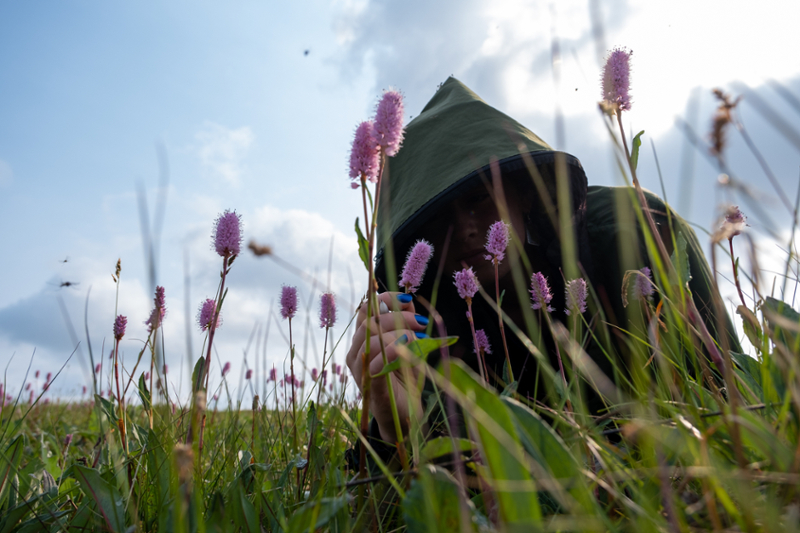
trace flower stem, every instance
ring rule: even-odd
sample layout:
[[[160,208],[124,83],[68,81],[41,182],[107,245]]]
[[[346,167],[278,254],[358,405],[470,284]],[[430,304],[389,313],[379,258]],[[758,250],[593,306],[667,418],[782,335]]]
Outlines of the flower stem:
[[[511,365],[504,327],[503,314],[500,300],[499,277],[499,263],[496,258],[493,261],[494,265],[495,277],[496,299],[497,303],[499,326],[509,375],[509,383],[513,383],[515,381],[512,367]]]
[[[734,255],[733,244],[733,236],[729,240],[730,253],[733,269],[733,276],[738,293],[743,306],[747,307],[743,293],[741,288],[739,279],[738,274],[738,268],[736,260]]]
[[[468,307],[468,321],[470,325],[474,346],[477,353],[481,377],[484,383],[486,383],[487,378],[485,366],[485,360],[482,356],[482,351],[478,349],[477,337],[473,319],[471,306],[472,300],[470,297],[466,297],[465,300]]]
[[[218,320],[220,315],[223,296],[230,255],[227,251],[223,257],[223,268],[221,274],[221,281],[219,290],[216,301],[216,308],[209,326],[209,332],[207,353],[203,371],[198,378],[197,389],[198,391],[205,381],[205,388],[207,391],[210,368],[212,347]],[[204,443],[204,432],[206,421],[206,415],[204,411],[201,424],[198,451],[198,462],[201,460]],[[187,438],[191,439],[192,432],[190,431]]]

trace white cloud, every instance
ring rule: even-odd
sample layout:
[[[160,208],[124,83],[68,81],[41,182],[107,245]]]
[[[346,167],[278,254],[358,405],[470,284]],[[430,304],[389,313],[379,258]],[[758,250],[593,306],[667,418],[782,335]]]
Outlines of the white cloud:
[[[195,138],[200,144],[197,148],[197,154],[207,176],[212,179],[221,178],[230,184],[237,185],[245,170],[243,161],[254,141],[254,135],[250,127],[244,126],[237,129],[232,129],[209,121],[205,123],[202,129],[195,134]]]

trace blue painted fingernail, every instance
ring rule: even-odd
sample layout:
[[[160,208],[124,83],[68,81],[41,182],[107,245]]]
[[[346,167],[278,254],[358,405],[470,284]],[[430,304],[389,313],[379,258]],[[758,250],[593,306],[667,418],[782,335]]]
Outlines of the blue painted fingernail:
[[[412,297],[410,294],[402,293],[397,296],[397,300],[405,304],[409,303],[412,301]]]
[[[428,325],[429,321],[430,320],[426,317],[421,315],[415,314],[415,318],[418,324],[424,326]]]
[[[428,337],[428,335],[424,333],[420,332],[415,332],[416,337],[419,339],[429,338]]]
[[[405,344],[408,342],[408,338],[406,334],[404,334],[395,341],[396,344]]]

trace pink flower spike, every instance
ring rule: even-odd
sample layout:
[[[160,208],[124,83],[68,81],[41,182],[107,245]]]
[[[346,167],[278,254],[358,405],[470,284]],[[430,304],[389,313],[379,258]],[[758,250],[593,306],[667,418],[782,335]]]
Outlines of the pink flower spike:
[[[492,354],[491,346],[488,339],[484,329],[479,329],[475,331],[477,343],[477,347],[475,347],[474,353],[478,354],[479,351],[485,354]]]
[[[212,321],[216,312],[216,302],[211,299],[206,299],[201,305],[198,314],[198,323],[202,331],[208,330],[211,326]],[[218,329],[222,323],[221,314],[217,319],[214,329]]]
[[[541,309],[545,309],[549,312],[553,312],[555,310],[549,304],[552,299],[551,291],[546,277],[540,272],[535,272],[531,278],[531,291],[532,309],[536,310]]]
[[[269,381],[276,381],[277,377],[277,372],[276,368],[273,367],[270,371],[269,376]]]
[[[319,373],[317,369],[317,368],[313,368],[311,374],[312,379],[315,383],[318,379],[319,377]]]
[[[231,366],[230,362],[226,362],[223,367],[222,372],[222,377],[225,377],[226,375],[230,370]]]
[[[646,266],[640,269],[641,274],[636,276],[634,284],[634,294],[635,298],[649,300],[651,299],[654,291],[653,285],[651,281],[652,279],[651,270]]]
[[[297,291],[296,287],[283,285],[280,299],[281,307],[281,314],[284,319],[290,319],[294,317],[297,311]]]
[[[119,341],[125,334],[127,319],[125,316],[119,315],[115,320],[113,328],[114,338]]]
[[[320,298],[320,328],[330,328],[335,324],[336,318],[336,308],[334,296],[332,293],[323,293]]]
[[[46,379],[45,381],[49,383],[51,380],[52,376],[52,372],[48,372],[46,375]]]
[[[485,247],[486,251],[490,254],[486,259],[498,263],[504,259],[506,249],[510,238],[508,225],[502,221],[497,221],[490,226],[487,235],[487,241]]]
[[[95,373],[99,373],[101,369],[101,365],[99,362],[95,367]]]
[[[396,155],[402,143],[404,134],[403,129],[403,117],[404,111],[402,94],[398,91],[394,90],[389,90],[384,92],[376,108],[375,122],[372,134],[374,140],[383,150],[386,155],[390,157]]]
[[[373,132],[374,126],[372,121],[365,121],[360,123],[356,130],[351,150],[350,161],[350,178],[357,181],[352,182],[351,186],[353,189],[358,188],[358,182],[362,176],[366,179],[374,183],[377,179],[380,161],[379,154],[378,145],[373,136]]]
[[[399,283],[400,287],[404,288],[407,293],[415,293],[421,284],[430,259],[433,253],[433,246],[425,240],[419,240],[408,253],[405,264],[402,271]]]
[[[36,370],[35,373],[35,378],[38,379],[40,375],[40,371],[38,370]]]
[[[246,372],[245,378],[246,380],[250,380],[252,377],[253,371],[252,369],[248,369]]]
[[[154,301],[154,307],[148,319],[145,323],[148,327],[148,333],[152,332],[155,328],[159,327],[166,313],[165,302],[165,291],[163,286],[157,286]]]
[[[603,72],[602,87],[602,99],[613,104],[617,104],[619,111],[627,111],[631,109],[631,102],[629,93],[630,79],[630,58],[632,53],[623,48],[614,48],[608,56]]]
[[[454,272],[454,283],[457,289],[459,295],[462,299],[471,298],[479,291],[480,285],[472,267],[470,267]]]
[[[587,288],[585,280],[578,278],[568,282],[565,289],[566,297],[566,308],[565,313],[568,315],[575,313],[581,314],[586,311],[586,306]]]
[[[162,370],[163,370],[163,374],[166,375],[168,372],[168,365],[166,364],[164,364]]]
[[[73,434],[68,434],[65,436],[64,443],[65,447],[69,447],[72,442],[73,438]]]
[[[234,211],[227,210],[218,217],[215,223],[214,240],[214,244],[217,254],[222,257],[231,256],[237,256],[240,252],[240,247],[242,239],[241,222],[241,217]]]
[[[145,381],[149,381],[150,375],[150,373],[145,371],[144,376]]]
[[[87,392],[87,387],[84,385],[82,388],[82,395],[85,395]]]

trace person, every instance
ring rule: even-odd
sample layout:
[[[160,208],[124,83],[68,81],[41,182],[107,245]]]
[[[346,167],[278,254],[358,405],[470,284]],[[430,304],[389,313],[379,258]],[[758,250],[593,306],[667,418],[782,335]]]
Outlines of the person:
[[[376,277],[383,290],[377,296],[387,312],[373,318],[367,340],[366,305],[360,308],[347,364],[361,389],[364,354],[370,343],[368,371],[375,376],[384,366],[377,326],[378,320],[388,362],[399,357],[399,343],[433,334],[458,335],[459,341],[448,350],[451,357],[461,359],[478,373],[479,363],[466,313],[467,308],[451,281],[454,272],[470,266],[490,297],[495,297],[495,270],[484,249],[488,228],[499,219],[509,223],[512,245],[498,267],[497,277],[506,319],[524,330],[532,306],[527,284],[534,272],[542,273],[550,283],[552,320],[566,324],[565,274],[571,270],[587,281],[592,295],[584,319],[591,330],[633,327],[623,292],[625,272],[649,266],[642,230],[635,218],[631,188],[590,186],[578,158],[555,150],[517,121],[490,106],[452,76],[442,84],[422,112],[407,125],[402,149],[390,161],[381,186]],[[522,339],[506,330],[509,372],[496,310],[488,300],[477,294],[471,306],[475,327],[485,330],[493,350],[485,355],[487,380],[500,391],[514,377],[517,394],[524,399],[549,405],[554,403],[553,387]],[[671,255],[676,242],[686,251],[691,275],[689,286],[704,323],[715,338],[740,351],[729,316],[718,316],[710,270],[693,230],[654,194],[647,193],[648,208]],[[434,254],[422,285],[413,295],[389,290],[399,273],[408,250],[421,238],[433,244]],[[373,380],[370,394],[371,436],[393,444],[402,436],[396,434],[385,378]],[[632,362],[631,346],[606,329],[607,340],[615,345],[613,354],[591,335],[586,351],[600,370],[616,381],[620,371]],[[558,368],[556,344],[547,326],[526,329],[554,368]],[[407,385],[401,372],[391,374],[403,434],[408,431]],[[590,390],[589,409],[598,414],[605,406],[604,399]],[[574,245],[566,247],[558,227],[568,221]],[[433,301],[445,331],[439,331],[431,322]],[[427,361],[435,367],[440,352],[433,352]],[[559,202],[558,193],[568,189],[568,200]],[[540,326],[546,309],[534,313]],[[571,209],[567,217],[560,216],[559,208]]]

